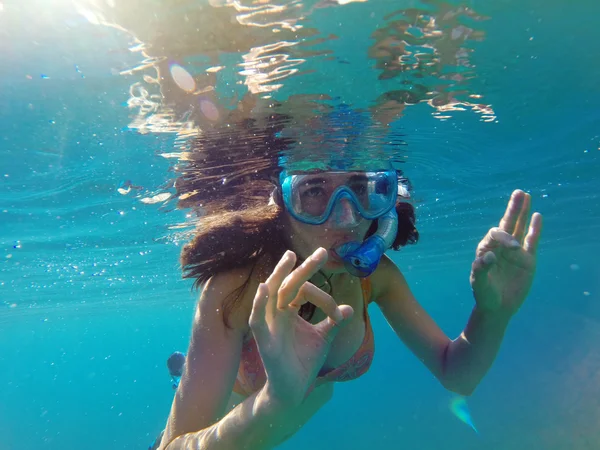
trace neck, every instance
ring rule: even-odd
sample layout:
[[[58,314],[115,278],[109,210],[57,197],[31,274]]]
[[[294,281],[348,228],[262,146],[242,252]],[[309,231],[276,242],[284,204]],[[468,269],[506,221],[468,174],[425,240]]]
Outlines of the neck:
[[[329,291],[327,287],[329,284],[331,287],[341,285],[339,284],[347,283],[353,276],[346,272],[342,273],[330,273],[326,271],[320,271],[313,276],[310,280],[310,282],[321,289],[325,288],[325,292]]]

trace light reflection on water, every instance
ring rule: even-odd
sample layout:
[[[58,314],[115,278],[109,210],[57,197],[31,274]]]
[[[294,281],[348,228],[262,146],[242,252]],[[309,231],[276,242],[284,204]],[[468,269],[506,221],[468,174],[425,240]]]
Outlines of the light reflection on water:
[[[172,203],[179,195],[180,205],[193,205],[199,192],[214,191],[225,197],[223,186],[250,179],[272,179],[272,169],[282,160],[295,167],[319,166],[324,161],[339,161],[345,166],[367,166],[374,161],[393,161],[398,169],[411,160],[398,121],[409,107],[427,106],[432,116],[442,121],[463,110],[476,114],[481,122],[494,122],[497,118],[491,106],[484,103],[483,94],[472,90],[470,82],[478,76],[471,55],[486,36],[482,24],[490,18],[467,6],[439,1],[424,1],[419,8],[409,3],[365,2],[326,1],[267,3],[216,1],[208,2],[157,2],[149,9],[146,2],[125,2],[108,6],[103,2],[79,2],[79,12],[94,25],[116,28],[131,37],[131,51],[140,55],[141,63],[121,71],[122,76],[132,77],[128,107],[135,113],[129,127],[142,133],[175,133],[175,150],[162,153],[182,176],[175,196],[164,194]],[[229,191],[235,206],[246,191],[240,188]],[[255,204],[257,198],[246,198],[247,204]]]
[[[476,43],[485,40],[483,25],[489,18],[467,6],[439,1],[427,1],[417,8],[397,2],[391,8],[389,2],[358,2],[325,0],[308,2],[289,1],[278,4],[218,1],[155,2],[152,9],[147,7],[147,2],[122,2],[110,7],[103,2],[80,2],[79,12],[91,22],[103,26],[117,27],[132,36],[131,50],[140,54],[141,62],[136,66],[122,71],[123,75],[139,74],[139,80],[132,84],[130,104],[138,113],[131,126],[143,132],[179,132],[185,135],[231,120],[231,110],[238,110],[237,119],[252,114],[269,114],[275,105],[292,102],[295,117],[317,116],[314,101],[318,98],[322,108],[342,102],[369,112],[377,123],[387,127],[400,117],[407,106],[426,102],[436,118],[447,119],[452,111],[469,110],[479,114],[484,121],[495,121],[495,111],[483,100],[483,93],[471,91],[470,81],[478,75],[471,61]],[[356,91],[356,79],[367,81],[352,95],[347,95],[349,90]],[[345,19],[329,20],[331,14],[336,14]]]

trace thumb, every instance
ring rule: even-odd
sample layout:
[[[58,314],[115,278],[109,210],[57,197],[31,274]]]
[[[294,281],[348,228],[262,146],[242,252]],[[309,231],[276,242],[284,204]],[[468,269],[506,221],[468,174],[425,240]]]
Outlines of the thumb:
[[[489,270],[495,264],[497,260],[496,255],[491,251],[489,251],[480,257],[476,258],[472,265],[471,277],[470,278],[472,289],[475,291],[483,289],[487,283]]]
[[[330,345],[341,328],[345,326],[349,322],[353,315],[354,311],[352,307],[348,305],[340,305],[339,308],[342,314],[342,320],[337,322],[333,321],[329,316],[314,326],[317,330]]]

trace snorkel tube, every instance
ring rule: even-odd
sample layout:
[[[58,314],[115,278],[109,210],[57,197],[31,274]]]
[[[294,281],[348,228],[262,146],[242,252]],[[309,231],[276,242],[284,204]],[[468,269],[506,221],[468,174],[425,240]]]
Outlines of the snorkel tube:
[[[367,277],[373,273],[377,267],[385,251],[391,247],[396,237],[398,224],[398,217],[395,207],[378,219],[378,227],[376,232],[362,243],[355,241],[345,243],[333,250],[344,263],[346,270],[352,275],[359,277]]]
[[[307,153],[299,152],[297,158],[293,158],[291,153],[279,155],[279,167],[288,170],[297,169],[301,171],[308,168],[313,169],[349,171],[353,170],[364,171],[366,167],[375,170],[392,170],[392,154],[385,154],[383,158],[370,156],[366,159],[360,157],[360,152],[368,142],[362,138],[370,136],[369,132],[374,123],[371,116],[363,111],[355,110],[347,105],[343,104],[338,106],[332,111],[319,118],[315,127],[307,130],[310,137],[316,142],[320,143],[325,133],[327,137],[328,149],[323,156],[316,151],[318,160],[313,157],[310,161],[304,161]],[[367,277],[375,271],[385,251],[391,248],[396,238],[398,227],[398,217],[395,206],[396,198],[394,198],[394,206],[387,212],[377,218],[378,226],[375,233],[362,242],[357,241],[347,242],[333,249],[334,254],[342,260],[347,271],[351,274],[358,277]],[[397,144],[395,138],[390,142]],[[398,183],[398,190],[403,187]],[[303,141],[311,139],[300,139]]]

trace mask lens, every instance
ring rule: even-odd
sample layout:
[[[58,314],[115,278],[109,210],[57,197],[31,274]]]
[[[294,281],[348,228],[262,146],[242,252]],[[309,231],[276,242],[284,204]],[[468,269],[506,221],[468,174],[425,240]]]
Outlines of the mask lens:
[[[323,216],[326,212],[329,201],[333,192],[331,183],[324,177],[298,176],[293,176],[292,187],[293,210],[302,216],[319,218]]]
[[[346,197],[355,207],[359,214],[366,219],[375,219],[390,210],[395,204],[397,193],[397,176],[395,171],[383,171],[381,172],[325,172],[310,174],[282,174],[282,192],[285,205],[292,215],[303,222],[314,224],[324,223],[331,214],[337,202]]]

